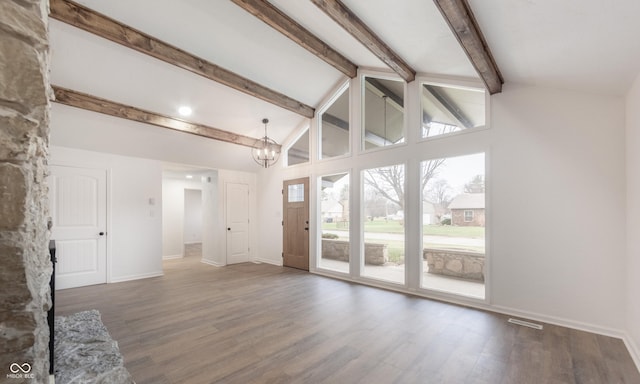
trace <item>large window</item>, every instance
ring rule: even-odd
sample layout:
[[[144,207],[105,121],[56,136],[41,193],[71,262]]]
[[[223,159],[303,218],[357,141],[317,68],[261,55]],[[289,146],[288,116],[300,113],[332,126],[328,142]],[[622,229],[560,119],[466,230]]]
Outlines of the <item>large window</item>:
[[[321,114],[319,126],[320,135],[320,158],[324,159],[338,156],[347,155],[350,151],[349,103],[349,89],[347,85],[337,96]]]
[[[287,165],[289,166],[309,162],[309,130],[307,129],[298,139],[287,151]]]
[[[363,276],[395,283],[404,284],[405,278],[405,222],[404,218],[405,208],[405,168],[403,164],[364,170],[362,174],[363,185],[362,192],[363,213],[362,224],[364,242],[363,246],[364,264]]]
[[[467,129],[482,127],[485,125],[485,92],[481,90],[438,85],[423,83],[421,87],[422,120],[421,129],[421,136],[425,138],[443,135],[461,131]]]
[[[400,81],[370,77],[364,77],[363,86],[364,87],[363,94],[363,114],[362,149],[366,150],[394,145],[404,142],[404,82]]]
[[[350,209],[349,187],[350,183],[348,172],[323,176],[319,178],[320,195],[320,213],[321,243],[319,259],[319,267],[325,269],[346,273],[349,273],[350,247],[349,227],[350,219],[349,213]]]
[[[422,228],[423,240],[422,259],[423,267],[422,288],[458,294],[476,298],[484,298],[485,258],[485,214],[486,210],[485,187],[485,158],[484,153],[463,156],[428,160],[421,163],[422,211]]]

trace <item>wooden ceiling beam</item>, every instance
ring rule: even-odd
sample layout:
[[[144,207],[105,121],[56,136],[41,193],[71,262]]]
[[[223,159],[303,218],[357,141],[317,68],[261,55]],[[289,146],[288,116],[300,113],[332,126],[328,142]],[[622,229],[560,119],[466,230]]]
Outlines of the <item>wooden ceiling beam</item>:
[[[314,4],[365,46],[375,55],[392,69],[403,79],[407,82],[411,82],[415,79],[416,71],[412,68],[397,54],[387,45],[360,19],[348,8],[339,0],[311,0]]]
[[[74,107],[107,115],[178,131],[216,140],[249,147],[253,147],[258,139],[242,135],[237,134],[205,125],[193,123],[126,105],[104,99],[58,86],[52,85],[55,94],[55,98],[54,102]]]
[[[501,92],[504,80],[490,50],[470,7],[467,0],[433,0],[438,8],[481,78],[490,94],[493,94]]]
[[[314,108],[221,67],[166,43],[76,3],[66,0],[50,0],[50,16],[53,18],[140,52],[222,84],[234,89],[258,98],[311,119],[315,112]]]
[[[350,78],[354,78],[357,74],[357,66],[352,62],[302,26],[297,22],[267,1],[263,0],[231,0],[237,5],[258,18],[319,58],[323,60]]]

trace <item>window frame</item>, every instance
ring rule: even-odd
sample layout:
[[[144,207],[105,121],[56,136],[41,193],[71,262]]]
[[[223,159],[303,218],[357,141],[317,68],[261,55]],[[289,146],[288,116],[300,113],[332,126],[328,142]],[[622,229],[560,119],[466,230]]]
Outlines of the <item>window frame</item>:
[[[409,141],[409,132],[408,128],[410,119],[410,109],[407,104],[409,95],[408,88],[408,84],[398,76],[392,73],[376,71],[362,71],[358,77],[359,81],[359,112],[358,137],[357,154],[368,154],[402,147],[408,145]],[[404,139],[403,142],[369,149],[365,149],[365,143],[366,129],[365,125],[366,121],[365,114],[366,116],[366,78],[368,77],[385,80],[396,81],[403,83],[403,114],[402,135]]]
[[[339,170],[320,173],[315,175],[316,185],[316,194],[317,198],[316,211],[316,230],[315,237],[317,242],[315,262],[315,270],[326,274],[347,277],[351,276],[353,273],[352,265],[354,257],[354,247],[350,247],[353,240],[352,231],[352,220],[353,178],[353,169],[345,169],[343,170]],[[327,176],[338,175],[341,174],[346,174],[348,178],[349,188],[349,212],[349,225],[348,232],[350,248],[349,255],[349,260],[347,264],[347,272],[341,271],[335,269],[325,268],[321,266],[322,256],[322,201],[321,197],[322,185],[322,178]]]
[[[351,157],[353,153],[352,142],[354,127],[352,116],[352,107],[353,103],[352,90],[352,85],[350,80],[346,80],[337,87],[326,100],[322,102],[321,107],[317,109],[315,120],[316,134],[314,135],[316,138],[316,152],[315,159],[320,162],[346,158]],[[348,117],[349,128],[348,135],[347,153],[336,156],[324,158],[322,154],[322,115],[335,103],[338,98],[342,96],[344,92],[348,92],[348,102],[349,106]]]
[[[418,102],[417,118],[420,123],[417,132],[415,132],[418,143],[422,142],[426,142],[478,132],[490,129],[490,106],[491,96],[482,83],[477,81],[458,79],[446,79],[430,76],[417,76],[415,81],[418,85],[416,95]],[[469,128],[454,132],[428,137],[422,137],[422,116],[423,112],[422,91],[423,84],[427,84],[442,87],[475,91],[484,91],[484,96],[485,102],[484,106],[485,114],[485,122],[484,126],[480,127]]]
[[[286,156],[280,156],[283,158],[282,165],[283,168],[288,168],[305,166],[309,166],[312,162],[312,150],[311,124],[306,123],[299,128],[299,129],[295,134],[290,136],[290,138],[287,142],[286,147],[283,143],[282,147],[287,149],[280,152],[285,152]],[[307,161],[295,164],[289,164],[289,152],[292,148],[306,133],[309,133],[308,140],[309,153],[309,157]]]

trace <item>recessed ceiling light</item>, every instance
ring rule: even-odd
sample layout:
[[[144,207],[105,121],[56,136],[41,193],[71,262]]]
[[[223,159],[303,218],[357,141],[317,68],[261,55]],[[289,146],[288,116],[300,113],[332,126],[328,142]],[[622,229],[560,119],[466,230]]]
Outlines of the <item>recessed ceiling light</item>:
[[[188,179],[192,179],[194,177],[191,175],[186,175],[187,180]]]
[[[178,111],[181,116],[190,116],[192,113],[192,108],[191,108],[188,106],[182,106],[180,107],[179,107]]]

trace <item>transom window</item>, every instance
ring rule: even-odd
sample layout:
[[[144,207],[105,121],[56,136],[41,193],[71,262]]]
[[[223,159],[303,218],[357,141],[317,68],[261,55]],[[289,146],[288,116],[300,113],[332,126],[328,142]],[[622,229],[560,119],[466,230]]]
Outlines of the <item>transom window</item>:
[[[372,77],[364,77],[363,86],[363,119],[362,142],[362,149],[367,150],[394,145],[405,142],[404,125],[404,81],[384,79]]]
[[[454,133],[469,129],[484,127],[485,123],[485,94],[484,90],[461,88],[423,83],[421,87],[422,118],[421,131],[421,137],[426,138]]]

